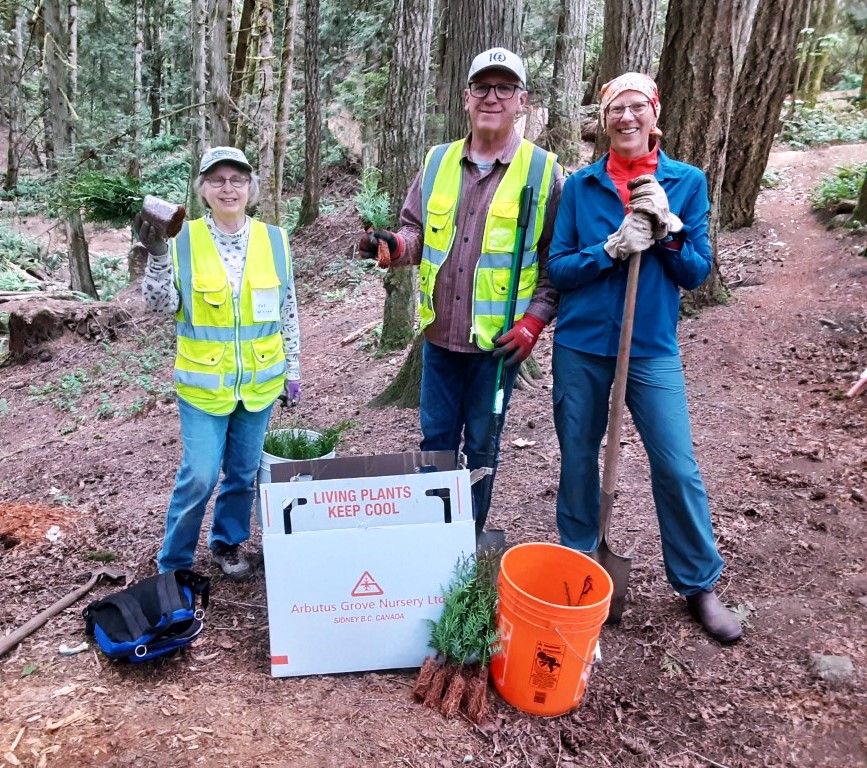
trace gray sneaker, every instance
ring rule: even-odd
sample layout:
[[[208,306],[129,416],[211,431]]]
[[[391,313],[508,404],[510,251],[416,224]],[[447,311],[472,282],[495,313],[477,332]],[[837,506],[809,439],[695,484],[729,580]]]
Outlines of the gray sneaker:
[[[249,562],[240,551],[240,546],[231,546],[217,540],[212,546],[211,551],[213,561],[219,565],[225,575],[230,579],[237,582],[244,581],[250,577],[252,570]]]

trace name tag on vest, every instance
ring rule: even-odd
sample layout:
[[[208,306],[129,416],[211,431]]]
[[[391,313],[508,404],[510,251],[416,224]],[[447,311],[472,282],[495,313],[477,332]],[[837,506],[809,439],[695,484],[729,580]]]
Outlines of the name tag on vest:
[[[278,304],[279,296],[278,287],[266,289],[255,289],[252,291],[253,307],[253,318],[254,322],[267,322],[279,320],[279,308]]]

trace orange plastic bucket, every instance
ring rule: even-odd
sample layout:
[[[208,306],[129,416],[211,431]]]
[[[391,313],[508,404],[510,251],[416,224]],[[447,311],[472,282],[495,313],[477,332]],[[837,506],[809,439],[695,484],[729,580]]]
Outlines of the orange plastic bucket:
[[[569,712],[579,704],[589,677],[600,631],[607,617],[613,586],[610,577],[602,567],[586,555],[560,545],[544,543],[528,543],[512,547],[503,555],[498,580],[498,604],[497,619],[500,638],[499,650],[491,659],[491,674],[497,691],[510,704],[530,714],[554,716]]]

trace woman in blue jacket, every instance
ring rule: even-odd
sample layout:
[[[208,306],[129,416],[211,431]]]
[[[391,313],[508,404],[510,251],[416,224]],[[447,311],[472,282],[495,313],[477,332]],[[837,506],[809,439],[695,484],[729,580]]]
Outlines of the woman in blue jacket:
[[[741,624],[712,591],[724,566],[714,541],[707,496],[693,452],[684,379],[676,337],[681,288],[692,291],[709,276],[713,261],[706,228],[709,208],[705,174],[696,167],[669,159],[657,143],[660,107],[656,83],[644,74],[626,73],[603,86],[600,117],[612,149],[597,162],[574,173],[566,181],[556,221],[548,266],[550,281],[561,294],[554,340],[554,416],[562,457],[556,521],[563,546],[589,552],[597,547],[600,496],[598,457],[607,422],[609,392],[613,381],[624,302],[628,259],[632,253],[642,252],[626,397],[626,402],[649,457],[653,495],[660,527],[667,578],[676,591],[684,595],[691,614],[718,642],[733,642],[741,636]],[[633,193],[626,185],[639,177]]]

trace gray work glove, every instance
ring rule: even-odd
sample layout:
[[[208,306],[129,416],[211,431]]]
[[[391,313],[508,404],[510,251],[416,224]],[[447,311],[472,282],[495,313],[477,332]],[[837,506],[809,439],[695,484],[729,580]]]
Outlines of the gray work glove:
[[[140,243],[147,249],[148,253],[158,256],[164,256],[168,251],[168,247],[166,235],[158,226],[146,220],[142,217],[141,213],[137,213],[134,219],[133,228]]]
[[[625,260],[635,253],[639,253],[651,247],[654,242],[653,229],[650,218],[645,213],[628,213],[624,218],[618,230],[611,234],[603,247],[609,257],[615,260]]]
[[[683,227],[681,220],[670,211],[668,199],[665,191],[653,175],[646,174],[629,181],[627,187],[633,191],[627,208],[631,211],[645,214],[650,218],[653,228],[653,240],[659,240],[665,238],[668,234],[680,231]]]

